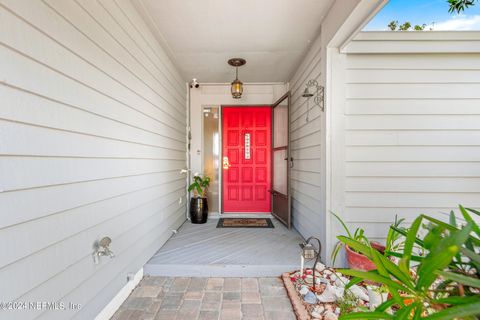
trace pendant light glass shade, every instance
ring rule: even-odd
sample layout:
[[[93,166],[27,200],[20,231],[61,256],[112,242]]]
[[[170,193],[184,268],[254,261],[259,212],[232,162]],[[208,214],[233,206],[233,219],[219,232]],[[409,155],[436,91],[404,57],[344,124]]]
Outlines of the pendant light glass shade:
[[[243,91],[243,84],[237,77],[231,84],[231,93],[233,98],[236,99],[240,99],[242,95]]]

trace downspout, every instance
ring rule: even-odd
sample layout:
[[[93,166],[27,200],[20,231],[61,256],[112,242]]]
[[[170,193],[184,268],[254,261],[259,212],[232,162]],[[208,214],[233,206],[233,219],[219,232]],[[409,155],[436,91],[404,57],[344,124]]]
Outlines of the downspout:
[[[186,220],[190,220],[189,214],[190,210],[190,192],[188,191],[188,187],[190,183],[191,177],[191,156],[190,152],[191,144],[191,137],[192,139],[191,132],[191,91],[190,84],[186,82],[187,96],[187,116],[186,139],[186,160],[187,164],[186,181],[186,190],[187,194],[186,199],[187,199],[186,208]]]

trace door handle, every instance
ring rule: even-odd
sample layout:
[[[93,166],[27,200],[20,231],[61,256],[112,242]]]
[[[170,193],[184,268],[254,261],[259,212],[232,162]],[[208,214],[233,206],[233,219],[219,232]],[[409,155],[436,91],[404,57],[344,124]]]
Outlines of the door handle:
[[[293,168],[293,164],[294,166],[293,161],[293,157],[290,157],[290,164],[290,168]],[[287,156],[286,158],[283,159],[286,161],[288,161],[289,159]]]

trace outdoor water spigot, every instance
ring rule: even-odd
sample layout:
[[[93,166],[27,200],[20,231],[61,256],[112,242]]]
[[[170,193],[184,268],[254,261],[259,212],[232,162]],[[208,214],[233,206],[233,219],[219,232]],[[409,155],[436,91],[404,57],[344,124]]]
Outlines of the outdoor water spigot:
[[[95,243],[95,250],[93,254],[94,263],[98,265],[101,256],[109,256],[111,259],[116,256],[114,255],[113,251],[111,251],[109,247],[112,241],[110,237],[105,237],[100,240],[100,241]]]

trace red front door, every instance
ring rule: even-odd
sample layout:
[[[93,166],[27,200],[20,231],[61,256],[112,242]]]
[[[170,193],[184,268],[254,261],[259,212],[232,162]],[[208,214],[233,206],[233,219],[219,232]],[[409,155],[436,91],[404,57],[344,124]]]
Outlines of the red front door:
[[[271,186],[271,107],[223,107],[223,134],[222,138],[223,144],[222,154],[223,186],[223,212],[271,212],[271,197],[268,191]]]

